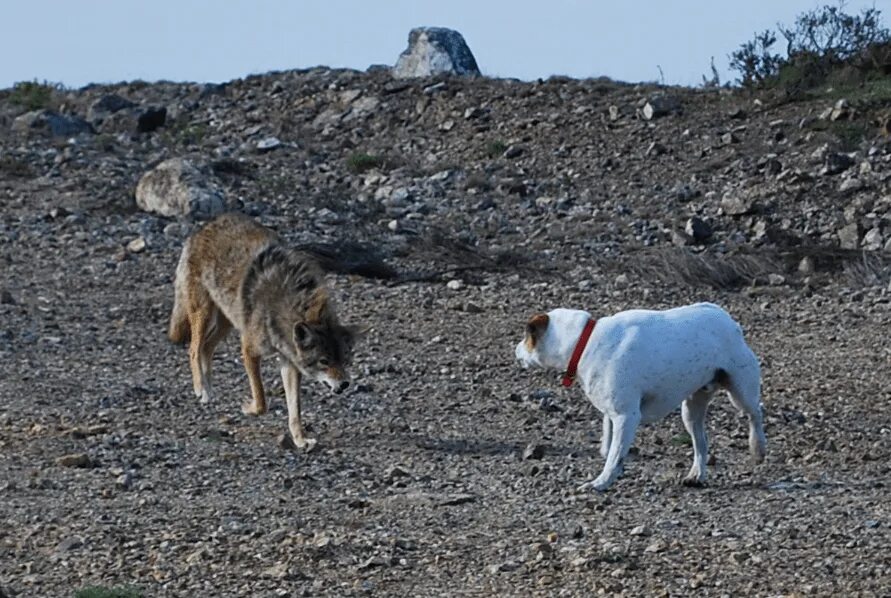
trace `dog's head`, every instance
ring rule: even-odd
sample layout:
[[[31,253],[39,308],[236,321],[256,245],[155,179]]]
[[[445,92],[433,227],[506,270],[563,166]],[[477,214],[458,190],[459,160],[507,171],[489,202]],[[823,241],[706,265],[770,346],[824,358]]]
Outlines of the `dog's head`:
[[[589,313],[582,310],[559,308],[546,313],[540,313],[532,316],[526,323],[524,338],[516,347],[515,354],[518,361],[526,368],[533,366],[554,369],[565,369],[585,324],[591,317]]]
[[[523,339],[516,347],[515,354],[518,361],[526,368],[532,366],[536,366],[540,367],[544,365],[541,360],[542,352],[542,345],[550,323],[550,318],[548,314],[541,313],[532,316],[527,322],[525,328],[525,334]]]
[[[349,385],[349,376],[345,368],[351,363],[354,344],[365,332],[356,327],[341,325],[334,320],[318,322],[298,322],[293,329],[294,341],[297,348],[297,361],[294,365],[305,375],[325,384],[336,394],[343,392]]]

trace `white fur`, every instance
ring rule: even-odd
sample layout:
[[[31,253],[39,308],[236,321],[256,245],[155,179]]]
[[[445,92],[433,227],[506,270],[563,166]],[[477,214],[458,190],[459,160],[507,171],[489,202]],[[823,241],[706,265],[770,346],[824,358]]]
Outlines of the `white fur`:
[[[695,462],[684,483],[701,484],[706,477],[707,445],[705,422],[707,403],[718,386],[728,389],[734,404],[749,417],[749,448],[756,462],[763,460],[765,448],[760,399],[760,367],[757,358],[745,342],[739,325],[721,308],[707,302],[664,311],[629,310],[598,320],[580,361],[576,380],[591,402],[604,416],[601,453],[606,460],[602,473],[595,479],[582,485],[580,489],[606,490],[621,473],[623,460],[630,448],[639,424],[657,421],[682,405],[683,421],[693,441]],[[577,310],[557,309],[550,312],[547,327],[530,352],[523,340],[516,346],[516,357],[526,367],[535,366],[564,371],[590,313]]]

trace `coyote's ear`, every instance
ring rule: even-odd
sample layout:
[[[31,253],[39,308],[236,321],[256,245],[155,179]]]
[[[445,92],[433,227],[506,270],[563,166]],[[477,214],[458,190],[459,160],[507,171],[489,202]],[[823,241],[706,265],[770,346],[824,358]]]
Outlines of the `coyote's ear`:
[[[354,342],[363,339],[367,335],[371,328],[370,326],[366,325],[346,325],[342,328],[344,328],[345,332],[349,335]]]
[[[534,348],[539,339],[542,337],[546,330],[549,322],[549,316],[546,314],[536,314],[530,318],[526,325],[526,344],[530,349]]]
[[[306,320],[311,323],[318,323],[322,322],[328,311],[328,296],[326,290],[320,287],[315,290],[311,296],[306,309]]]
[[[308,325],[304,322],[300,322],[295,325],[294,330],[294,337],[296,342],[299,347],[305,347],[311,344],[313,334]]]

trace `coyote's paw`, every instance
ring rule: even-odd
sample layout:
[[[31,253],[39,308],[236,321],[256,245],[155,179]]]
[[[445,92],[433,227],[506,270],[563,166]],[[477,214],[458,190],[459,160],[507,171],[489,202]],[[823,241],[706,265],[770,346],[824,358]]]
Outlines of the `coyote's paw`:
[[[317,443],[317,439],[307,438],[300,439],[302,440],[293,439],[294,445],[298,448],[310,453],[316,447]]]
[[[200,404],[206,405],[212,402],[212,398],[211,391],[205,388],[200,391],[200,393],[196,393],[199,399]]]
[[[266,409],[258,409],[256,405],[253,401],[248,401],[242,405],[242,410],[243,414],[251,416],[257,416],[262,415],[266,413]]]

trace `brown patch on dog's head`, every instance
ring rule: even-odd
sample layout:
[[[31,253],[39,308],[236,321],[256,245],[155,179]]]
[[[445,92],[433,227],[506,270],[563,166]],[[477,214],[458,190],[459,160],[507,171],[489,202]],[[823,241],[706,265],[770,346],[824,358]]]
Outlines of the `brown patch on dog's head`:
[[[536,314],[530,318],[526,325],[526,335],[524,341],[527,349],[531,351],[534,349],[538,341],[543,335],[549,323],[549,316],[546,314]]]

